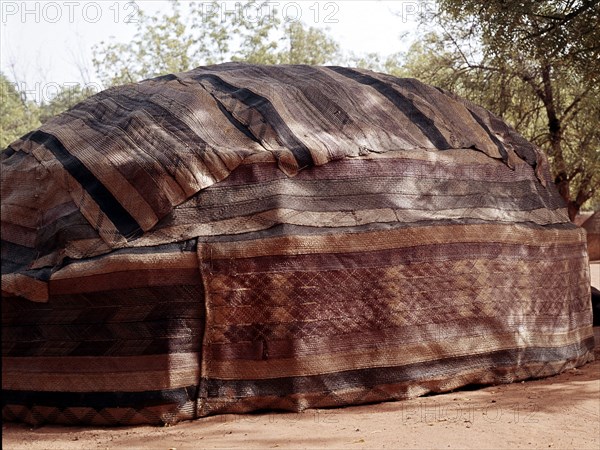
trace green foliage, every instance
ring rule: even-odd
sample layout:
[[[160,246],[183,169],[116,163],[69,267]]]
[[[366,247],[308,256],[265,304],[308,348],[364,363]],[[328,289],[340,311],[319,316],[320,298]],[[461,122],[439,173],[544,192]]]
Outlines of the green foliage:
[[[97,74],[104,83],[112,85],[129,83],[161,74],[189,70],[192,66],[192,59],[191,55],[195,52],[205,55],[212,50],[208,47],[198,48],[196,40],[190,37],[191,27],[184,22],[177,2],[172,2],[172,12],[157,16],[149,16],[142,11],[139,12],[136,34],[132,41],[125,43],[113,42],[107,43],[103,41],[98,45],[94,47],[93,61]],[[202,28],[199,35],[203,37],[207,30]]]
[[[403,54],[399,52],[391,55],[385,58],[380,54],[375,52],[364,54],[356,54],[352,52],[343,60],[343,65],[350,67],[356,67],[396,75],[403,73]]]
[[[1,102],[0,117],[0,149],[5,149],[10,143],[44,123],[51,118],[70,108],[96,92],[92,87],[83,88],[79,85],[64,86],[50,99],[38,105],[34,101],[25,99],[17,90],[14,84],[10,83],[6,77],[0,72],[0,98]]]
[[[433,18],[444,33],[430,33],[409,49],[405,67],[400,71],[402,75],[414,76],[462,95],[500,115],[526,137],[542,148],[549,156],[558,189],[567,202],[571,218],[587,201],[596,201],[600,196],[600,132],[597,124],[600,113],[600,31],[600,8],[597,1],[575,0],[567,1],[532,1],[508,2],[501,0],[482,2],[471,0],[438,0],[439,9]],[[431,24],[432,17],[425,20]]]
[[[273,10],[273,14],[264,14],[254,21],[250,21],[248,17],[240,14],[232,20],[232,27],[229,28],[235,32],[224,35],[227,42],[234,34],[238,36],[240,41],[238,50],[231,55],[231,61],[241,61],[256,64],[277,64],[279,61],[278,53],[279,43],[274,35],[282,22],[276,15],[276,10]],[[263,4],[255,2],[246,2],[246,5],[255,5],[262,8]]]
[[[39,126],[38,111],[37,104],[24,100],[11,82],[0,71],[0,150],[3,150],[12,142],[38,126]]]
[[[200,65],[219,63],[230,60],[261,64],[324,64],[333,62],[337,58],[339,49],[337,43],[324,32],[314,27],[306,27],[298,22],[287,24],[280,33],[281,22],[277,17],[277,11],[273,9],[270,14],[264,13],[271,7],[265,2],[245,2],[238,5],[239,10],[261,10],[263,14],[248,18],[245,14],[220,14],[221,2],[190,4],[188,14],[182,14],[179,2],[171,2],[172,10],[159,16],[140,15],[134,39],[129,43],[103,42],[94,48],[94,67],[105,86],[133,82],[159,75],[189,70]]]
[[[44,123],[51,118],[69,109],[78,103],[84,100],[97,92],[97,91],[90,86],[86,87],[81,87],[81,85],[74,85],[70,86],[64,86],[49,101],[42,103],[39,107],[39,119],[41,123]]]
[[[331,62],[336,56],[339,50],[339,45],[322,31],[314,27],[305,28],[300,22],[293,22],[286,26],[283,40],[286,45],[278,54],[278,64],[299,64],[322,65]]]

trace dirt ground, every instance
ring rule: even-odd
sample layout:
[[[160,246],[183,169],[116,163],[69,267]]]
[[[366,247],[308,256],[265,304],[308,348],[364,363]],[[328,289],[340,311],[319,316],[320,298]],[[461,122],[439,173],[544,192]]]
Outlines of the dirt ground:
[[[158,449],[166,450],[237,448],[331,448],[358,449],[381,448],[469,448],[480,449],[513,448],[600,449],[600,345],[596,344],[596,362],[547,379],[495,386],[474,390],[463,390],[406,401],[326,410],[308,410],[301,414],[279,413],[252,415],[226,415],[207,418],[170,427],[74,428],[46,426],[35,429],[19,424],[3,423],[2,446],[6,449],[48,450],[77,449]],[[592,266],[592,284],[600,289],[600,262]],[[595,330],[596,340],[600,344],[600,326]]]

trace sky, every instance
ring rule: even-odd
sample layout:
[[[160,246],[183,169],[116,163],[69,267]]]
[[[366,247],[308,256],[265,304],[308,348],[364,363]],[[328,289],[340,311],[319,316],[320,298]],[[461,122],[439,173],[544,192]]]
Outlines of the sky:
[[[101,86],[95,75],[92,62],[92,48],[101,42],[113,39],[119,42],[127,42],[135,34],[137,13],[140,9],[148,13],[169,10],[168,2],[143,0],[129,1],[100,0],[96,1],[11,1],[3,0],[0,4],[0,70],[14,82],[19,90],[38,102],[52,97],[58,86],[69,84],[87,84],[92,87]],[[278,10],[279,18],[285,20],[301,20],[304,24],[325,29],[340,45],[342,51],[362,54],[376,52],[386,56],[406,49],[414,38],[417,25],[417,14],[421,9],[432,5],[432,1],[378,1],[374,0],[352,1],[294,1],[278,0],[267,3]],[[222,11],[234,9],[235,2],[218,2]],[[208,6],[209,2],[199,2]]]

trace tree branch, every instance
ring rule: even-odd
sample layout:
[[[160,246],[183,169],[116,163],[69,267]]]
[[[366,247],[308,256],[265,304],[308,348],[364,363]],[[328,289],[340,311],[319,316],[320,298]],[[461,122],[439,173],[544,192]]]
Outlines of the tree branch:
[[[577,9],[563,16],[555,16],[545,15],[531,14],[532,17],[545,18],[555,20],[555,22],[537,32],[533,33],[529,33],[523,38],[526,39],[537,38],[559,27],[563,26],[576,17],[583,13],[587,10],[595,6],[599,3],[599,0],[592,0],[584,3]]]

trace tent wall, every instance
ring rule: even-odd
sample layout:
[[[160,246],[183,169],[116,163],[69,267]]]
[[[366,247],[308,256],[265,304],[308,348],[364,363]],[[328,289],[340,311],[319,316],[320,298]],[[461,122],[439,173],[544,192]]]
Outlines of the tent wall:
[[[241,165],[224,181],[206,189],[178,207],[133,247],[97,257],[69,261],[49,279],[49,302],[38,304],[22,298],[3,299],[3,419],[43,423],[115,425],[171,423],[218,413],[248,412],[266,408],[296,411],[311,407],[327,407],[409,398],[431,392],[444,392],[469,384],[502,383],[551,375],[591,360],[593,347],[588,268],[583,231],[568,223],[562,205],[533,181],[533,169],[524,163],[513,169],[484,155],[473,157],[470,149],[440,153],[397,152],[334,162],[289,178],[278,169],[274,160],[262,157]],[[181,234],[184,229],[198,238],[171,244],[156,244]]]
[[[3,390],[3,419],[23,421],[32,424],[52,423],[109,425],[154,424],[172,423],[196,417],[201,360],[201,347],[205,321],[204,294],[199,276],[195,248],[186,243],[136,251],[118,252],[100,261],[91,260],[68,266],[50,284],[51,299],[46,304],[15,297],[3,298],[2,312]]]

